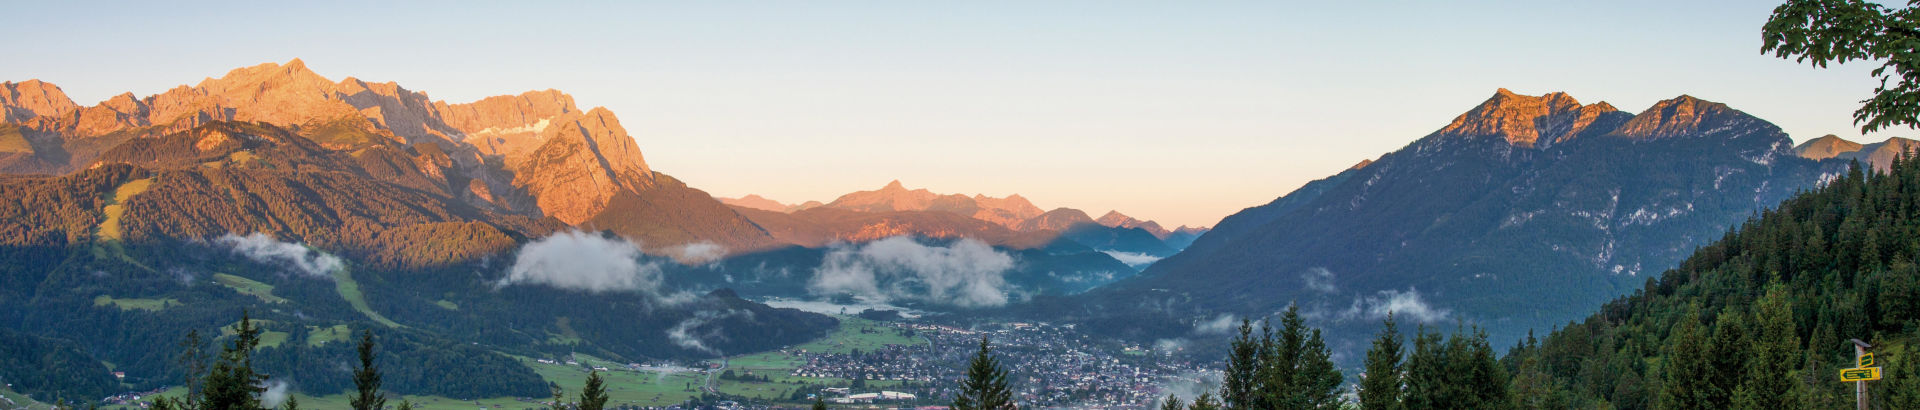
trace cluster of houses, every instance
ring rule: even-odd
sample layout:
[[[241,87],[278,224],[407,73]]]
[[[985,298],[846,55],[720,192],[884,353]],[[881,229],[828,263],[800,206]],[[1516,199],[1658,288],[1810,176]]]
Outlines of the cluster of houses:
[[[807,359],[807,363],[790,372],[790,376],[814,378],[831,378],[929,382],[941,379],[938,371],[914,359],[915,354],[924,354],[925,347],[912,347],[889,343],[882,348],[863,352],[820,354],[800,354]]]

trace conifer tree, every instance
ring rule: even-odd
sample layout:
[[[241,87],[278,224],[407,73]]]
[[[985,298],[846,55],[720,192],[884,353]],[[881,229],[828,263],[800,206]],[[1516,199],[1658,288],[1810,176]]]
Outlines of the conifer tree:
[[[1711,353],[1706,332],[1701,324],[1702,319],[1698,307],[1689,307],[1686,315],[1680,319],[1668,341],[1666,352],[1668,360],[1664,367],[1665,381],[1662,386],[1660,407],[1667,409],[1724,409],[1729,404],[1725,401],[1716,399],[1725,397],[1709,379],[1717,374],[1711,363]]]
[[[957,396],[952,406],[953,410],[1008,410],[1016,408],[1008,382],[1008,372],[1001,368],[997,359],[992,356],[988,338],[983,336],[978,353],[972,360],[968,370],[967,379],[963,382],[961,391]]]
[[[816,395],[816,400],[812,406],[812,410],[827,410],[828,408],[824,401],[823,397]]]
[[[1220,402],[1214,398],[1210,392],[1203,392],[1200,396],[1196,397],[1194,402],[1187,408],[1191,410],[1219,410],[1224,408]]]
[[[1163,410],[1185,410],[1186,407],[1182,400],[1170,393],[1164,400],[1160,409]]]
[[[201,337],[197,329],[189,331],[180,344],[181,352],[177,359],[184,373],[184,385],[186,389],[181,404],[187,407],[193,407],[197,402],[196,398],[201,392],[201,379],[205,376],[207,369],[207,354],[205,348],[206,341]]]
[[[1728,308],[1716,317],[1713,335],[1709,344],[1712,353],[1708,358],[1709,367],[1718,372],[1716,377],[1708,381],[1715,385],[1714,392],[1720,396],[1714,398],[1715,403],[1729,403],[1738,386],[1746,377],[1747,362],[1748,358],[1749,329],[1741,309]]]
[[[1311,407],[1308,390],[1303,382],[1307,375],[1302,374],[1303,356],[1306,349],[1307,333],[1303,320],[1299,315],[1297,304],[1290,304],[1282,316],[1282,326],[1277,337],[1267,337],[1263,340],[1262,381],[1258,400],[1263,400],[1260,408],[1282,408],[1295,409]]]
[[[1909,337],[1909,344],[1901,355],[1888,358],[1886,379],[1887,377],[1885,409],[1920,409],[1920,342],[1920,330]]]
[[[299,410],[299,406],[297,396],[289,395],[286,402],[282,406],[283,410]]]
[[[1425,409],[1440,408],[1452,399],[1448,393],[1447,362],[1441,336],[1437,333],[1430,333],[1422,325],[1416,332],[1413,354],[1407,359],[1403,398],[1404,408],[1415,409]]]
[[[1471,335],[1457,331],[1449,341],[1448,360],[1454,390],[1458,396],[1453,408],[1482,409],[1499,409],[1511,405],[1506,388],[1508,383],[1506,374],[1495,358],[1484,331],[1476,326]]]
[[[1340,409],[1344,404],[1340,396],[1341,384],[1344,380],[1342,375],[1331,361],[1331,351],[1325,344],[1319,329],[1313,329],[1310,333],[1297,361],[1299,365],[1293,378],[1294,390],[1298,391],[1305,408],[1318,409]]]
[[[380,410],[385,408],[386,398],[384,393],[380,392],[381,384],[381,375],[378,367],[374,362],[376,357],[374,349],[375,343],[370,330],[363,330],[363,335],[356,349],[359,361],[359,368],[354,372],[353,379],[357,390],[350,396],[349,403],[354,410]]]
[[[1390,312],[1383,322],[1383,328],[1374,339],[1365,359],[1365,371],[1357,396],[1362,410],[1401,410],[1402,369],[1402,351],[1404,347],[1403,337],[1398,333],[1393,316]]]
[[[580,402],[578,410],[603,410],[609,399],[602,380],[597,371],[591,371],[588,376],[582,389],[580,396]]]
[[[1547,374],[1538,355],[1528,355],[1521,360],[1519,370],[1510,382],[1508,388],[1513,408],[1530,410],[1561,409],[1570,407],[1564,392],[1560,389],[1559,382]]]
[[[1251,408],[1255,406],[1255,397],[1259,390],[1261,370],[1261,342],[1253,339],[1251,321],[1243,318],[1238,334],[1230,343],[1230,350],[1226,365],[1220,396],[1228,408]]]
[[[1756,409],[1776,409],[1793,407],[1794,403],[1792,399],[1793,381],[1789,376],[1800,344],[1795,327],[1792,308],[1785,286],[1776,283],[1767,287],[1767,292],[1753,304],[1753,320],[1751,344],[1747,350],[1749,357],[1746,362],[1745,376],[1736,389],[1733,398],[1735,408]]]
[[[263,409],[257,395],[265,390],[260,385],[267,379],[267,375],[256,373],[251,366],[251,353],[259,344],[262,331],[253,325],[248,314],[243,310],[243,317],[233,328],[234,336],[219,355],[219,359],[211,368],[204,381],[204,388],[200,403],[201,408],[226,410],[231,409],[246,410]]]

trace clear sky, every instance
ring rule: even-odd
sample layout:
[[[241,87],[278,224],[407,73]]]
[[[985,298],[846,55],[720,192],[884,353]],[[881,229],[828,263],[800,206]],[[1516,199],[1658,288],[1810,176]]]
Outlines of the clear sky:
[[[1821,70],[1759,54],[1759,29],[1777,0],[1738,1],[1370,2],[715,2],[552,4],[545,2],[396,2],[292,4],[249,2],[10,3],[0,38],[8,39],[0,79],[53,81],[84,105],[127,91],[144,96],[243,66],[301,58],[322,76],[392,82],[454,103],[548,87],[567,91],[583,106],[604,106],[616,111],[653,166],[720,197],[757,193],[781,201],[827,200],[894,180],[944,193],[1022,194],[1044,208],[1074,206],[1097,216],[1111,209],[1173,225],[1204,225],[1422,137],[1504,87],[1527,95],[1564,90],[1585,103],[1606,101],[1633,113],[1681,93],[1721,102],[1778,124],[1800,142],[1826,134],[1875,141],[1910,130],[1862,137],[1849,115],[1875,84],[1863,64]]]

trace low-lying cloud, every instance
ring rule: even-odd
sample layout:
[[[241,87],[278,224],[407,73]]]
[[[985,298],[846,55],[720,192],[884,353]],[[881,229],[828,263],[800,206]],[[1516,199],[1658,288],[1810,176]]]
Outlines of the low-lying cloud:
[[[1341,319],[1369,319],[1376,320],[1385,318],[1389,313],[1400,319],[1410,319],[1422,323],[1433,323],[1448,319],[1451,310],[1434,307],[1426,302],[1416,289],[1410,288],[1404,292],[1392,289],[1380,291],[1374,296],[1357,297],[1349,309],[1341,314]]]
[[[698,265],[703,265],[719,261],[729,254],[727,247],[708,241],[701,241],[670,248],[670,255],[679,263],[691,266]]]
[[[314,250],[300,243],[281,242],[264,233],[256,232],[245,236],[240,236],[229,233],[215,239],[214,243],[228,247],[235,253],[243,255],[256,262],[271,264],[282,264],[292,267],[299,273],[312,276],[329,277],[335,271],[344,267],[343,261],[338,257]]]
[[[277,381],[266,382],[259,386],[263,388],[259,397],[262,405],[267,408],[278,408],[282,406],[290,396],[290,385],[283,381]]]
[[[1308,270],[1302,274],[1302,278],[1305,288],[1316,292],[1325,293],[1335,293],[1338,289],[1334,281],[1334,274],[1329,270],[1322,267],[1315,267]]]
[[[901,299],[963,307],[985,307],[1005,305],[1008,301],[1008,288],[1003,274],[1015,267],[1013,258],[977,240],[964,239],[947,246],[926,246],[906,237],[892,237],[861,245],[841,245],[830,251],[809,284],[809,290],[815,294],[826,295],[848,293],[882,301]]]
[[[559,289],[599,292],[636,291],[658,295],[663,274],[657,263],[642,263],[643,254],[639,245],[619,237],[608,238],[601,235],[578,231],[565,231],[523,245],[506,277],[499,282],[498,286],[517,285],[543,285]]]
[[[1102,252],[1123,263],[1136,268],[1154,263],[1164,258],[1160,257],[1141,253],[1128,252],[1111,250],[1106,250]]]
[[[1210,393],[1217,394],[1222,383],[1223,375],[1220,371],[1194,371],[1166,377],[1158,382],[1162,395],[1155,399],[1154,405],[1148,408],[1158,408],[1164,405],[1165,395],[1171,395],[1178,398],[1183,402],[1190,403],[1200,395]]]
[[[669,340],[683,348],[718,355],[722,353],[707,345],[705,340],[717,340],[725,337],[720,326],[712,326],[704,330],[698,329],[712,322],[736,316],[752,317],[752,312],[744,310],[732,310],[720,311],[702,310],[695,312],[694,316],[678,323],[666,331]]]
[[[1235,315],[1231,314],[1222,314],[1213,319],[1196,323],[1194,327],[1194,334],[1199,335],[1225,335],[1234,333],[1238,328],[1242,321]]]

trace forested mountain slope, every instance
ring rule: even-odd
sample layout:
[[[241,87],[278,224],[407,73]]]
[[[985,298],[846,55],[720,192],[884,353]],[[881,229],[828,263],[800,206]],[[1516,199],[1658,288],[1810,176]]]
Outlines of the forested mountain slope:
[[[1515,375],[1516,390],[1526,388],[1544,400],[1587,407],[1644,408],[1836,408],[1852,406],[1852,383],[1838,383],[1838,369],[1854,367],[1852,338],[1872,343],[1887,380],[1870,383],[1877,408],[1901,409],[1920,408],[1920,332],[1920,161],[1896,160],[1887,173],[1857,168],[1822,187],[1787,200],[1777,209],[1763,212],[1630,295],[1606,304],[1599,313],[1514,348],[1505,360]]]

